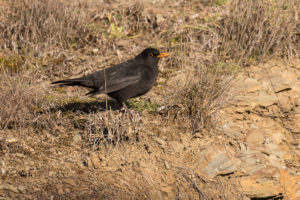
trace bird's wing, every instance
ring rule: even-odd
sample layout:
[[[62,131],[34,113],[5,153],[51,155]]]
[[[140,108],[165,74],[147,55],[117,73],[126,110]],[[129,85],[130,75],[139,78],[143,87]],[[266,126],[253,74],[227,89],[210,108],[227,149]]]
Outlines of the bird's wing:
[[[135,70],[137,66],[137,63],[132,61],[127,61],[127,62],[102,70],[92,74],[85,77],[84,78],[88,83],[89,81],[89,85],[93,85],[95,89],[95,93],[108,93],[120,90],[130,85],[138,83],[141,78],[141,73],[136,70]]]

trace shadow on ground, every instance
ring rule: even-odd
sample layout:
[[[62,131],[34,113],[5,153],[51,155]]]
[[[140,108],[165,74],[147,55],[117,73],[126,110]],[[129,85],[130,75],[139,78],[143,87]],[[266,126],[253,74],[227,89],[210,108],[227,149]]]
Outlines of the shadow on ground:
[[[60,112],[58,111],[65,112],[69,111],[72,112],[78,112],[78,111],[83,113],[90,114],[88,113],[102,112],[106,110],[120,110],[122,107],[122,105],[117,102],[113,100],[109,100],[106,102],[95,101],[91,102],[74,102],[68,103],[64,105],[50,108],[50,112],[53,113]]]

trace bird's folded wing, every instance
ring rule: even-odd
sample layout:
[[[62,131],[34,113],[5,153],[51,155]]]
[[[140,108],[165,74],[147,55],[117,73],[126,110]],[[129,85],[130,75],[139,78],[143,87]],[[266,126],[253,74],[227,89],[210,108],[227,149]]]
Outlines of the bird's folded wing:
[[[120,90],[130,85],[138,83],[140,79],[140,74],[136,74],[136,75],[125,76],[117,77],[114,78],[109,76],[105,77],[107,78],[103,85],[97,90],[99,90],[98,93],[108,93]]]
[[[131,70],[131,63],[127,63],[127,65],[122,64],[118,65],[99,71],[86,77],[87,79],[88,80],[94,82],[92,83],[95,87],[95,93],[108,93],[120,90],[130,85],[138,83],[141,78],[141,73],[134,70]]]

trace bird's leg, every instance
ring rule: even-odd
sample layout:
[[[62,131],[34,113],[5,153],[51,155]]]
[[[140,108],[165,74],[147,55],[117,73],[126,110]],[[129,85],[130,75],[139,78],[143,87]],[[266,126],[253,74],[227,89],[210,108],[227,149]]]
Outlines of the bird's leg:
[[[125,102],[120,103],[122,104],[122,106],[126,109],[124,110],[132,116],[130,117],[133,117],[132,113],[127,107],[125,103]]]
[[[125,108],[126,112],[131,114],[130,110],[128,109],[125,103],[126,102],[122,102],[122,106]]]
[[[122,102],[122,106],[126,109],[127,112],[128,110],[128,109],[125,103],[126,102]]]

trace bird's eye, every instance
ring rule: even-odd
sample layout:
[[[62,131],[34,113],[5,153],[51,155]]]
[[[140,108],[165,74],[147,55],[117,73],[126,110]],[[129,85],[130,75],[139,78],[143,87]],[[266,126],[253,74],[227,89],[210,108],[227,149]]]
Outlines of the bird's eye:
[[[151,52],[152,53],[148,53],[148,57],[149,56],[153,57],[153,53]]]

